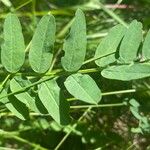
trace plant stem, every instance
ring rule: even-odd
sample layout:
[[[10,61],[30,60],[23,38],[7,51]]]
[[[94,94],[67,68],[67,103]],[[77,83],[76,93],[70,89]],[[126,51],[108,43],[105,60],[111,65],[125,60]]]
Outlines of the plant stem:
[[[58,150],[64,142],[72,132],[77,126],[79,121],[80,122],[83,118],[84,118],[91,109],[91,107],[88,107],[88,108],[78,120],[71,128],[69,132],[65,135],[55,148],[54,150]]]
[[[127,104],[123,102],[123,103],[109,104],[93,105],[86,105],[74,106],[70,106],[71,109],[76,109],[87,108],[91,107],[92,108],[98,108],[102,107],[100,108],[107,107],[117,107],[124,106]]]
[[[125,26],[126,27],[128,27],[128,24],[127,23],[122,20],[124,19],[122,19],[112,11],[110,10],[106,7],[100,2],[97,0],[96,1],[96,2],[99,6],[100,4],[101,9],[105,12],[115,20],[119,23]]]
[[[110,95],[121,94],[130,93],[134,93],[138,91],[135,89],[127,89],[129,90],[125,90],[115,91],[102,93],[102,96],[106,96]],[[146,90],[147,90],[147,89],[146,88]],[[149,88],[149,90],[150,90],[150,89]],[[141,89],[141,91],[142,91],[142,90]]]
[[[27,1],[16,8],[15,7],[15,11],[16,11],[23,7],[32,2],[32,0],[28,0],[30,1]]]
[[[89,108],[89,107],[93,108],[97,108],[110,107],[118,107],[125,106],[128,104],[124,102],[120,103],[112,104],[106,104],[92,105],[82,105],[70,106],[70,109],[76,109]],[[32,112],[31,111],[30,116],[51,116],[48,114],[41,114]],[[7,116],[7,117],[10,116],[16,116],[10,112],[8,113],[2,112],[4,113],[0,113],[0,117]]]

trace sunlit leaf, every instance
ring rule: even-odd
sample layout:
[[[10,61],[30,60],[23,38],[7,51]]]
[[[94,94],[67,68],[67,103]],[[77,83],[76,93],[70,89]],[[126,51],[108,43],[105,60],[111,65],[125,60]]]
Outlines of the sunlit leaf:
[[[43,16],[38,25],[32,40],[30,52],[29,50],[29,61],[31,66],[34,71],[38,73],[42,73],[46,72],[49,68],[50,67],[53,55],[53,50],[55,39],[55,35],[56,27],[55,18],[51,15],[47,15]]]
[[[110,79],[122,80],[127,81],[143,78],[148,77],[150,76],[150,65],[148,64],[135,64],[133,65],[128,65],[112,66],[107,68],[102,71],[101,73],[103,77]]]
[[[141,23],[136,21],[135,19],[134,21],[132,21],[126,33],[125,34],[125,35],[121,43],[121,45],[119,51],[120,59],[121,61],[126,63],[130,63],[137,59],[137,57],[138,49],[142,41],[142,25]]]
[[[145,38],[143,45],[142,51],[142,55],[143,59],[150,59],[150,30],[149,30]]]
[[[101,41],[96,50],[95,56],[93,57],[98,58],[100,58],[100,59],[98,59],[94,62],[99,66],[104,66],[106,63],[106,61],[103,61],[107,59],[107,57],[103,57],[104,55],[105,56],[116,52],[120,42],[121,42],[122,39],[125,33],[126,29],[124,26],[119,24],[120,25],[117,25],[111,29],[107,36]],[[114,55],[109,56],[111,57],[111,61],[112,60],[112,56],[113,57],[113,61],[115,61],[115,59]],[[102,56],[103,58],[101,60],[101,58]]]
[[[73,72],[78,70],[82,65],[83,62],[85,58],[86,50],[86,42],[87,44],[86,35],[86,26],[85,17],[83,13],[79,8],[76,12],[74,21],[73,22],[71,27],[70,32],[65,41],[63,47],[64,52],[65,50],[65,55],[61,60],[62,65],[65,70],[69,72]]]
[[[93,104],[98,104],[96,103],[100,102],[101,98],[101,92],[94,80],[88,75],[83,75],[79,73],[71,75],[66,79],[66,81],[64,82],[66,89],[67,87],[68,92],[74,96],[76,98],[85,102]]]
[[[25,57],[25,50],[24,39],[22,34],[22,30],[18,17],[14,14],[8,14],[6,17],[4,24],[4,44],[2,46],[1,56],[1,60],[3,65],[6,69],[8,71],[12,73],[19,71],[20,67],[23,65]]]
[[[69,103],[65,100],[63,95],[55,80],[50,80],[45,82],[44,82],[39,85],[39,89],[38,94],[41,101],[47,110],[48,112],[56,122],[62,125],[66,125],[70,122],[69,113]]]

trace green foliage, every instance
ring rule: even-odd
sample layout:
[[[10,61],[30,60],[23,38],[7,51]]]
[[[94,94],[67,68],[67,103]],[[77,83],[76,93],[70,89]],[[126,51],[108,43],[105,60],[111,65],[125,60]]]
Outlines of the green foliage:
[[[119,80],[128,81],[142,78],[149,77],[150,75],[150,64],[146,64],[147,63],[143,64],[140,64],[126,65],[112,66],[105,69],[101,72],[102,76],[109,79],[115,79]]]
[[[53,55],[53,50],[55,39],[55,32],[56,28],[55,19],[52,15],[45,15],[40,21],[38,25],[32,40],[31,44],[31,48],[29,54],[29,58],[30,64],[33,70],[38,73],[42,73],[46,72],[49,68],[51,64]]]
[[[29,108],[33,111],[38,113],[40,112],[37,107],[36,104],[36,102],[34,98],[30,96],[31,95],[27,92],[23,92],[23,93],[13,95],[19,100],[19,101],[23,103]],[[20,90],[24,87],[31,84],[29,81],[30,80],[19,78],[21,77],[17,77],[13,78],[10,82],[10,88],[12,92],[14,92]]]
[[[142,56],[144,60],[149,60],[150,58],[150,43],[149,45],[150,41],[150,31],[149,31],[146,36],[143,44],[142,52]]]
[[[1,100],[2,103],[5,104],[5,105],[8,109],[9,110],[17,117],[21,119],[21,120],[25,120],[29,118],[29,113],[28,109],[25,104],[19,101],[15,98],[11,96],[12,97],[6,97]],[[3,90],[1,93],[2,96],[7,94],[6,90]]]
[[[136,21],[135,19],[129,26],[129,27],[121,43],[120,49],[119,52],[120,57],[121,61],[123,61],[125,63],[131,63],[131,62],[136,60],[137,58],[138,49],[142,41],[142,25],[141,23]]]
[[[71,94],[76,98],[85,102],[93,104],[98,104],[99,101],[100,103],[101,97],[101,92],[100,90],[93,79],[88,75],[84,75],[77,73],[78,74],[74,74],[68,77],[65,82],[64,81],[65,86],[69,92]]]
[[[65,41],[63,47],[64,52],[65,50],[65,55],[61,60],[62,65],[65,70],[69,72],[73,72],[78,70],[82,65],[83,62],[85,58],[86,50],[86,42],[87,44],[86,37],[86,26],[85,17],[83,13],[79,8],[76,12],[75,16],[74,21],[71,26],[70,32]]]
[[[86,25],[89,29],[90,23],[86,24],[84,13],[81,9],[77,10],[73,19],[61,30],[61,34],[56,31],[55,17],[52,15],[44,15],[39,22],[32,39],[25,50],[23,35],[20,23],[15,14],[9,14],[6,18],[4,24],[4,42],[1,53],[1,60],[2,64],[0,72],[1,76],[0,98],[0,112],[4,110],[4,114],[7,114],[7,108],[10,112],[10,117],[13,115],[26,122],[17,121],[22,124],[18,127],[20,135],[24,136],[24,132],[28,132],[31,128],[42,132],[43,134],[51,132],[46,139],[52,140],[52,146],[48,149],[53,149],[57,144],[59,145],[54,149],[58,149],[71,133],[81,138],[83,144],[95,145],[91,149],[99,149],[113,143],[118,144],[118,140],[123,133],[115,133],[120,131],[115,129],[116,124],[123,126],[118,114],[122,114],[126,111],[125,117],[131,114],[136,121],[137,128],[131,123],[131,131],[135,133],[140,133],[144,134],[150,132],[150,127],[148,115],[141,111],[142,104],[136,96],[128,93],[149,93],[149,86],[144,82],[144,89],[135,85],[141,82],[147,80],[150,75],[150,53],[149,49],[150,33],[148,32],[144,41],[142,38],[142,24],[135,20],[130,23],[128,29],[126,24],[122,21],[114,14],[109,11],[102,4],[102,8],[111,16],[124,25],[119,24],[114,26],[107,35],[100,42],[95,52],[95,56],[85,61],[85,56],[92,53],[88,48],[87,39],[92,39],[95,35],[86,35]],[[30,146],[40,150],[46,150],[35,143],[40,141],[34,141]],[[58,143],[58,134],[62,132],[66,133],[65,137]],[[11,133],[13,138],[18,140],[18,133]],[[80,110],[85,112],[76,122]],[[72,12],[60,10],[62,12],[70,15]],[[60,55],[60,49],[64,50],[64,56]],[[69,33],[63,43],[63,38],[68,31]],[[101,27],[94,29],[92,26],[92,30],[99,31]],[[0,139],[5,133],[0,131]],[[113,107],[125,107],[114,110]],[[89,40],[89,45],[96,41]],[[114,100],[111,104],[107,104],[110,100]],[[136,88],[124,90],[127,88],[131,88],[131,86]],[[24,140],[20,139],[21,142],[28,143]],[[29,119],[31,124],[27,125]],[[42,143],[48,141],[43,139]],[[95,65],[95,69],[90,67]],[[93,6],[91,1],[90,5],[88,6]],[[103,109],[108,106],[109,109]],[[75,148],[78,149],[78,143]],[[86,149],[81,146],[80,149]],[[39,138],[42,139],[41,133]],[[60,13],[56,11],[52,13]],[[97,108],[103,107],[101,110]],[[95,109],[98,109],[97,114]],[[114,120],[113,125],[111,120]],[[95,108],[94,111],[90,109]],[[83,8],[87,7],[83,5]],[[35,13],[33,8],[33,14]],[[35,6],[34,0],[33,5]],[[59,20],[60,15],[57,19]],[[90,122],[91,124],[87,126]]]
[[[120,62],[120,58],[126,63],[133,62],[137,56],[138,48],[141,42],[142,38],[142,24],[134,20],[130,25],[128,29],[123,26],[119,24],[112,28],[107,36],[102,40],[97,49],[94,57],[95,61],[98,66],[106,66],[118,59],[115,56],[118,51],[119,46],[119,53],[120,57],[116,62],[117,64],[109,66],[103,69],[101,73],[104,78],[113,79],[127,81],[144,78],[150,76],[150,67],[149,63],[137,63],[128,65],[122,64],[123,65],[118,65]],[[55,19],[52,15],[45,15],[40,21],[31,42],[31,47],[29,53],[29,59],[32,69],[39,74],[44,73],[49,69],[52,62],[54,42],[55,40],[55,32],[56,28]],[[65,56],[61,60],[62,65],[66,71],[73,72],[79,70],[83,63],[85,57],[86,47],[86,27],[85,18],[83,13],[79,8],[76,12],[74,20],[71,25],[71,29],[69,34],[66,40],[65,40],[63,48],[65,52]],[[20,24],[18,19],[16,15],[10,14],[5,18],[4,29],[4,45],[2,51],[2,63],[8,71],[14,73],[19,70],[24,60],[24,42]],[[38,95],[43,105],[46,109],[48,113],[54,120],[60,124],[65,125],[69,124],[69,103],[65,99],[63,92],[59,87],[54,79],[51,80],[47,79],[45,81],[39,80],[41,84],[37,86],[38,90]],[[65,86],[68,92],[76,98],[84,102],[92,104],[98,104],[102,97],[101,91],[94,80],[88,75],[83,75],[80,73],[69,75],[64,83]],[[42,112],[39,108],[35,99],[36,95],[32,96],[29,91],[25,91],[27,87],[31,87],[36,85],[36,83],[32,83],[27,78],[15,77],[10,80],[10,89],[14,97],[17,102],[19,108],[19,105],[25,105],[21,110],[16,111],[12,105],[13,113],[23,119],[18,112],[22,111],[27,108],[37,113],[41,113]],[[149,36],[147,36],[144,43],[143,50],[143,54],[147,53],[148,49],[146,45],[148,45],[147,42]],[[8,101],[6,93],[5,99]],[[10,102],[7,103],[11,106]]]
[[[119,25],[117,25],[110,30],[109,34],[101,41],[96,50],[95,57],[97,60],[95,62],[98,66],[104,66],[115,61],[115,57],[114,54],[111,53],[115,53],[117,51],[117,48],[118,48],[119,44],[122,39],[125,33],[126,29],[124,26],[119,24]],[[101,59],[97,59],[97,58],[101,58]],[[107,55],[110,55],[110,56],[107,56]],[[103,56],[106,56],[106,57],[103,57]],[[101,58],[102,56],[103,58]]]
[[[1,58],[2,63],[8,72],[14,73],[20,70],[20,67],[23,65],[25,57],[25,49],[24,40],[20,23],[17,16],[14,14],[8,14],[5,20],[4,25],[4,44],[2,45]]]
[[[62,94],[60,89],[57,84],[55,80],[51,80],[49,81],[43,82],[43,83],[39,85],[39,89],[38,94],[41,101],[47,110],[49,114],[53,117],[55,121],[59,123],[59,124],[66,125],[68,124],[70,119],[69,118],[69,105],[67,101],[65,100],[63,95]]]

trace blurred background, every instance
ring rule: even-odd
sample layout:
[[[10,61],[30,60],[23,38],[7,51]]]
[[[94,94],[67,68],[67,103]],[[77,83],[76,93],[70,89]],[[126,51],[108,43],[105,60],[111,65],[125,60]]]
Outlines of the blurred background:
[[[96,48],[102,38],[106,36],[110,28],[119,23],[126,24],[130,23],[132,20],[136,19],[143,23],[143,29],[146,33],[150,27],[150,0],[72,0],[0,0],[0,45],[3,41],[3,24],[5,16],[10,12],[16,12],[21,22],[26,45],[30,42],[40,18],[49,12],[55,16],[57,24],[57,37],[55,45],[55,52],[57,52],[62,46],[63,41],[69,30],[71,20],[74,16],[76,9],[81,8],[84,12],[86,16],[87,28],[87,40],[88,38],[87,54],[86,58],[91,58],[94,54]],[[133,149],[146,150],[150,149],[150,137],[149,132],[142,133],[132,133],[130,128],[138,126],[138,121],[133,116],[127,108],[117,107],[119,108],[110,108],[93,109],[85,116],[83,120],[78,123],[77,127],[63,143],[60,149],[65,150],[99,150],[104,149],[112,150]],[[66,133],[68,133],[70,129],[69,127],[62,127],[55,122],[50,118],[46,116],[31,116],[30,120],[22,121],[11,115],[1,103],[0,107],[0,150],[10,150],[14,149],[25,150],[30,150],[34,149],[39,150],[53,150],[62,139]],[[149,85],[149,79],[142,80],[130,83],[126,82],[111,81],[99,77],[99,74],[94,73],[93,76],[103,91],[111,91],[127,89],[134,87],[142,88]],[[140,103],[142,113],[149,117],[150,104],[149,99],[150,94],[149,92],[141,93],[139,93],[128,95],[137,99]],[[124,100],[127,96],[117,94],[119,95],[109,96],[103,99],[103,103],[111,102],[115,103]],[[83,114],[84,110],[73,110],[70,112],[72,116],[76,120]],[[55,68],[60,68],[60,61],[58,58]],[[94,64],[89,64],[85,67],[91,68]]]

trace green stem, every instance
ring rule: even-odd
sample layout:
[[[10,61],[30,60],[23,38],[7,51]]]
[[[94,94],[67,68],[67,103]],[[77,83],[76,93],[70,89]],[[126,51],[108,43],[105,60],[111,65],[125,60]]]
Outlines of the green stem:
[[[30,1],[27,1],[16,8],[15,9],[16,11],[23,7],[32,2],[32,0],[28,0]]]
[[[125,26],[126,27],[128,27],[128,24],[127,23],[122,20],[124,19],[122,19],[112,11],[104,6],[102,3],[97,0],[96,1],[96,2],[101,8],[104,12],[105,12],[115,20],[119,23]]]
[[[76,109],[87,108],[91,107],[92,108],[98,108],[102,107],[100,108],[107,107],[118,107],[127,105],[127,104],[123,102],[123,103],[109,104],[93,105],[85,105],[81,106],[83,105],[77,106],[70,106],[71,109]]]
[[[82,105],[70,106],[70,109],[76,109],[89,108],[89,107],[94,108],[101,108],[105,107],[103,108],[108,107],[118,107],[125,106],[128,104],[124,102],[122,103],[110,104],[106,104],[92,105]],[[10,116],[8,117],[12,116],[16,116],[10,112],[9,113],[3,112],[4,113],[0,113],[0,117],[7,116],[7,117]],[[48,114],[41,114],[32,112],[31,111],[30,116],[51,116]]]
[[[0,97],[0,99],[2,99],[9,96],[21,93],[30,88],[43,82],[53,79],[53,78],[57,76],[52,76],[50,77],[45,79],[35,82],[34,83],[19,90],[8,94]]]
[[[62,139],[55,148],[54,150],[58,150],[64,142],[72,132],[77,126],[79,121],[80,122],[83,118],[84,118],[91,109],[91,107],[89,107],[78,120],[70,129],[69,131]]]
[[[84,65],[91,62],[96,60],[99,59],[103,58],[115,53],[116,52],[113,52],[111,53],[97,57],[94,57],[87,60],[83,62],[83,66]]]
[[[137,91],[136,89],[127,89],[129,90],[125,90],[115,91],[102,93],[102,96],[114,95],[119,94],[132,93],[138,92]],[[145,90],[150,90],[148,89],[147,89]],[[141,89],[141,91],[142,91],[142,90]]]

